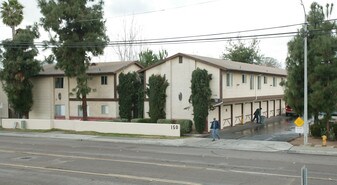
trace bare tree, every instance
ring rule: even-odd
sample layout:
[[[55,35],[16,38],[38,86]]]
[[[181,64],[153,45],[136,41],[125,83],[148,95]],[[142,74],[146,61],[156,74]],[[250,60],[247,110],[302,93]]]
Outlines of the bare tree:
[[[123,20],[123,28],[122,33],[117,35],[117,38],[118,42],[115,48],[115,51],[121,61],[126,61],[137,60],[142,47],[142,46],[139,41],[141,40],[140,37],[139,30],[141,30],[137,26],[134,20],[133,16],[129,25],[126,19]]]

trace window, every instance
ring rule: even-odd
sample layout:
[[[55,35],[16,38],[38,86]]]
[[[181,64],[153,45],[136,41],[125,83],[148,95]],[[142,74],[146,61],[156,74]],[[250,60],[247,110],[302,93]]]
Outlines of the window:
[[[78,105],[78,116],[81,117],[83,116],[83,110],[82,105]],[[87,104],[87,116],[89,116],[89,107]]]
[[[101,85],[107,85],[108,84],[107,81],[107,79],[108,81],[107,76],[101,76]]]
[[[247,83],[247,78],[246,74],[242,74],[242,83]]]
[[[250,89],[253,90],[254,88],[254,75],[250,75]]]
[[[101,108],[101,114],[109,114],[109,109],[108,105],[102,105]]]
[[[63,77],[58,77],[56,78],[55,79],[55,88],[63,88],[64,82],[63,81]]]
[[[65,116],[65,105],[55,105],[55,116]]]
[[[261,75],[257,76],[257,88],[260,89],[261,89],[261,76],[259,76]]]
[[[233,86],[233,74],[231,73],[227,73],[226,76],[226,86],[229,87]]]
[[[275,77],[273,77],[273,86],[276,87],[277,85],[277,78]]]
[[[268,79],[267,76],[264,76],[264,84],[268,84],[267,83],[268,80],[266,79]]]
[[[179,58],[179,63],[183,63],[183,59],[180,55]]]

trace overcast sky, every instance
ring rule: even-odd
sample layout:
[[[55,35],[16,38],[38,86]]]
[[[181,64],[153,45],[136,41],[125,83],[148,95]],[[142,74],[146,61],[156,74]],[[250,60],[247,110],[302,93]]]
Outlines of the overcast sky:
[[[105,0],[105,13],[107,33],[111,41],[115,41],[119,39],[123,33],[124,25],[129,28],[133,22],[134,30],[136,30],[139,39],[148,39],[174,37],[235,32],[234,34],[220,35],[215,36],[219,38],[253,35],[275,34],[296,31],[300,28],[300,24],[304,22],[304,14],[302,5],[300,0]],[[143,50],[147,48],[157,51],[163,49],[167,50],[170,56],[179,52],[204,56],[219,58],[225,50],[228,41],[224,40],[220,41],[216,39],[216,42],[201,42],[190,44],[178,44],[142,45]],[[287,54],[287,43],[292,37],[275,37],[261,40],[259,45],[261,53],[268,57],[272,57],[276,59],[284,65]],[[24,7],[24,22],[18,27],[24,27],[38,21],[41,16],[35,0],[18,0]],[[94,59],[95,62],[101,62],[118,61],[119,59],[113,47],[108,47],[105,51],[104,55]],[[1,31],[0,39],[3,40],[11,37],[11,28],[4,26],[1,21],[0,27]],[[246,30],[251,30],[282,26],[288,25],[298,25],[279,29],[262,30],[253,32],[243,32]],[[313,1],[303,0],[307,13],[310,9],[310,5]],[[321,6],[334,1],[331,0],[316,0]],[[337,19],[336,6],[330,19]],[[40,40],[46,40],[48,35],[44,33]],[[42,52],[40,58],[45,54]],[[251,40],[245,40],[246,43]],[[4,0],[0,0],[1,4]]]

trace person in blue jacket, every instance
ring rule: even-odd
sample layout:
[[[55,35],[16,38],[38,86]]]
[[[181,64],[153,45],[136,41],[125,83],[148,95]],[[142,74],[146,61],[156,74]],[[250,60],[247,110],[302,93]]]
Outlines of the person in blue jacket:
[[[212,134],[212,136],[213,140],[211,141],[215,141],[216,136],[219,140],[220,138],[220,137],[218,133],[218,132],[220,128],[219,120],[218,122],[215,117],[211,123],[211,127],[210,127]]]

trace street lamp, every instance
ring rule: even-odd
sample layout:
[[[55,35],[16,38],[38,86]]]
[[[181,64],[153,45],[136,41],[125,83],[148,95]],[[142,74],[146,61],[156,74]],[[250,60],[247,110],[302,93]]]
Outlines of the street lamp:
[[[307,145],[308,143],[308,91],[307,72],[307,18],[306,14],[305,7],[302,0],[301,0],[301,4],[303,7],[305,17],[304,28],[304,145]]]

